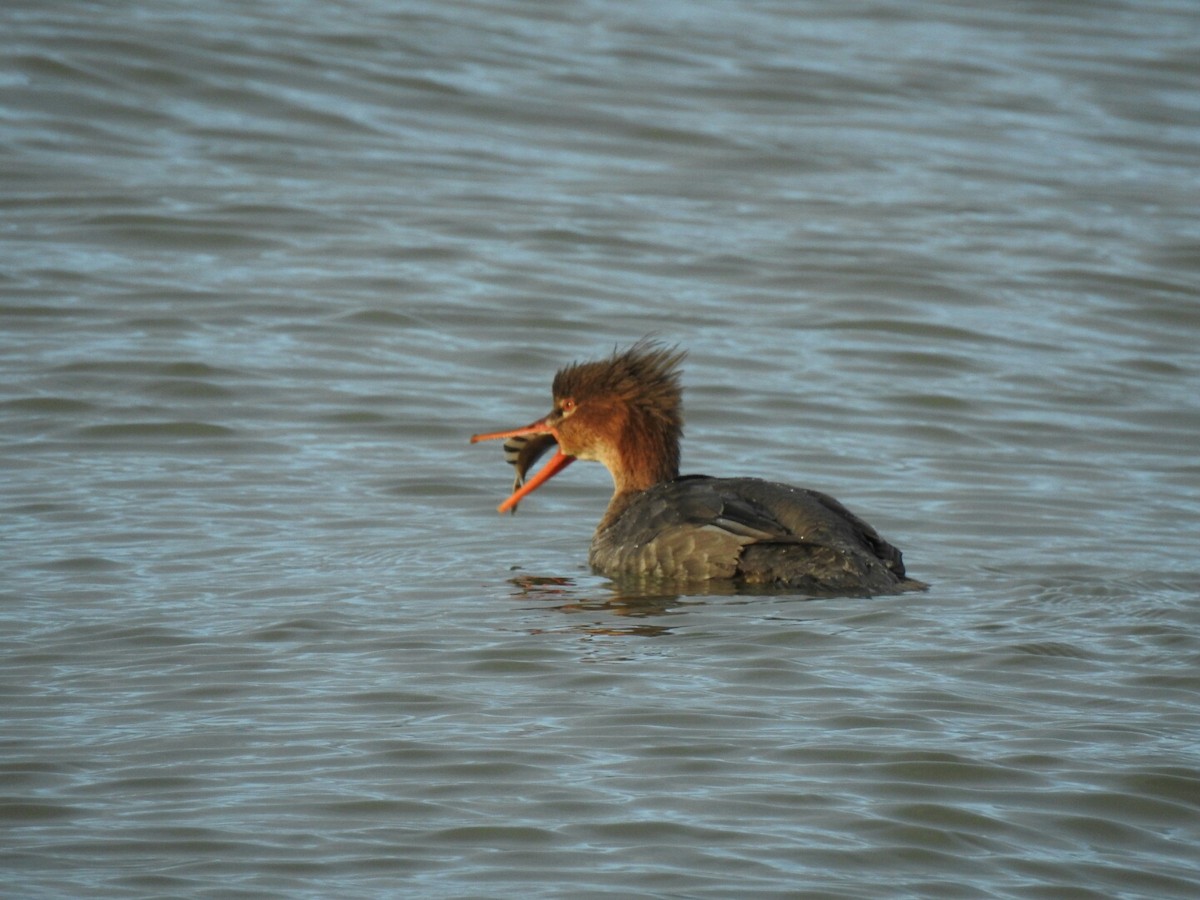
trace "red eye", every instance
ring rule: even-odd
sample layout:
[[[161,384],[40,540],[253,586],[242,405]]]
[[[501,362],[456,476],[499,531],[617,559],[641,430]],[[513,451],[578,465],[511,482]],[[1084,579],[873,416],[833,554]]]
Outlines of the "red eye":
[[[570,413],[574,411],[576,407],[575,400],[568,398],[561,401],[560,408],[563,413]]]

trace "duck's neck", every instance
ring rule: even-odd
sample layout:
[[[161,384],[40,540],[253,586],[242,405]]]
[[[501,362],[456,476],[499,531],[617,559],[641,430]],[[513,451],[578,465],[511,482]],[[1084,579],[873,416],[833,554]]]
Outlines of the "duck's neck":
[[[616,448],[616,457],[608,466],[614,482],[614,493],[600,527],[614,521],[636,496],[657,484],[676,478],[679,474],[679,438],[652,427],[639,427],[633,422],[625,430]]]
[[[677,477],[679,473],[679,441],[677,435],[668,433],[654,421],[631,417],[622,432],[616,448],[617,463],[609,468],[613,477],[616,494],[644,491],[661,482]]]

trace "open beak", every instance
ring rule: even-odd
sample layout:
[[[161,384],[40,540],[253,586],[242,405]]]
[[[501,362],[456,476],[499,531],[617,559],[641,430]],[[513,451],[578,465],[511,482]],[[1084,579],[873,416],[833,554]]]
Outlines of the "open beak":
[[[524,473],[522,465],[518,463],[517,483],[515,491],[497,508],[500,513],[515,509],[519,502],[575,460],[575,457],[564,454],[560,448],[556,448],[555,454],[533,477],[521,484]],[[548,447],[548,438],[557,444],[557,436],[548,416],[521,428],[511,430],[473,435],[469,442],[474,443],[488,440],[530,436],[540,438],[528,463],[530,466]]]

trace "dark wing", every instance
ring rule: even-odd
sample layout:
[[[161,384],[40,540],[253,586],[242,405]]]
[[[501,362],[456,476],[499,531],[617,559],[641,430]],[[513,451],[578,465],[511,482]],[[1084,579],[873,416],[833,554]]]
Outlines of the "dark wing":
[[[869,593],[895,589],[898,583],[906,581],[901,552],[882,538],[874,528],[831,496],[817,491],[750,479],[740,480],[738,495],[764,510],[766,515],[778,522],[782,533],[756,542],[745,549],[739,567],[739,575],[750,582],[782,582],[811,591],[847,593]]]

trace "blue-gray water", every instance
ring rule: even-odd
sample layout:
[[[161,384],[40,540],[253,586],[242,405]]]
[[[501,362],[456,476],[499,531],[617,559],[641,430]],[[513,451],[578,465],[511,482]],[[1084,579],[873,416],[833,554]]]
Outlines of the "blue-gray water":
[[[1193,898],[1200,890],[1200,113],[1200,9],[1190,0],[1037,3],[565,2],[7,3],[0,13],[0,869],[6,897]],[[588,539],[610,491],[604,470],[579,463],[507,518],[493,512],[512,479],[496,445],[468,446],[471,432],[521,424],[546,411],[554,369],[652,333],[687,347],[685,471],[760,475],[831,491],[897,543],[929,592],[868,600],[762,596],[625,597],[585,569]]]

